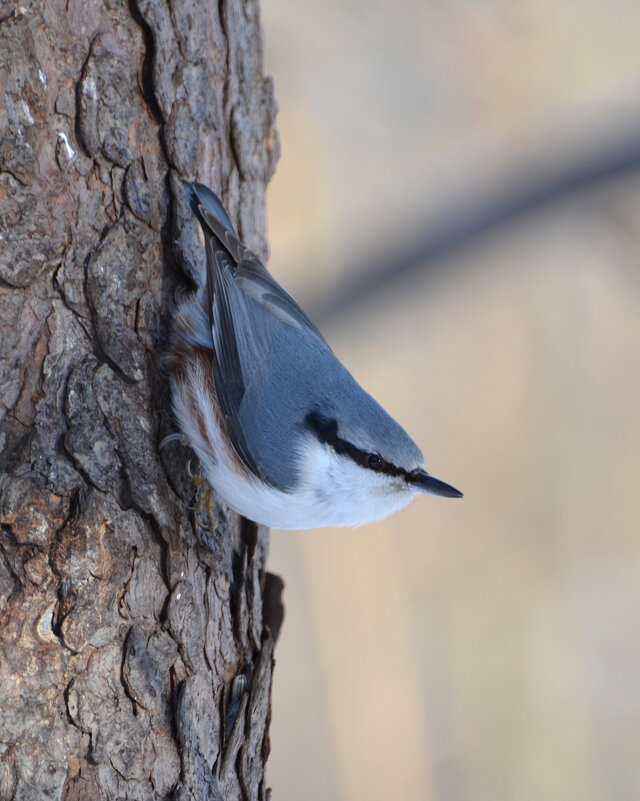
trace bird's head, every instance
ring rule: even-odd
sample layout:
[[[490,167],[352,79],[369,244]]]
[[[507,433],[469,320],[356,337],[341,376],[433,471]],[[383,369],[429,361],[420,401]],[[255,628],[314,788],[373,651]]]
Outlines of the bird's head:
[[[308,413],[305,420],[308,435],[302,438],[300,478],[307,488],[312,488],[318,501],[330,506],[336,525],[357,525],[384,517],[405,506],[419,493],[423,492],[450,497],[461,497],[462,493],[425,472],[422,452],[408,435],[369,395],[356,414],[347,416],[322,412],[316,409]]]

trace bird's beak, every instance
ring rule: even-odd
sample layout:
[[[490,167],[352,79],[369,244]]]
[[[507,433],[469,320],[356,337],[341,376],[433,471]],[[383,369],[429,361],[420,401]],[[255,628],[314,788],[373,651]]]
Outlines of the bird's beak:
[[[463,497],[463,493],[451,486],[431,476],[425,470],[417,471],[411,476],[410,483],[418,489],[424,492],[449,497],[456,498]]]

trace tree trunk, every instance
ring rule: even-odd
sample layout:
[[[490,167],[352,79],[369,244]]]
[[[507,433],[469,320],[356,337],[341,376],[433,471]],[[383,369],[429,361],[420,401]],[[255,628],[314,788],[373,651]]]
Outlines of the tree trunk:
[[[182,292],[203,258],[195,225],[177,190],[178,179],[197,177],[219,190],[248,245],[265,257],[263,193],[278,156],[272,83],[264,77],[256,0],[23,0],[23,5],[0,3],[0,523],[0,799],[262,799],[269,796],[265,783],[274,628],[279,614],[277,598],[263,604],[263,590],[278,586],[265,575],[268,532],[217,506],[218,529],[208,530],[186,470],[189,450],[175,442],[159,452],[158,443],[174,429],[163,361],[175,291]]]

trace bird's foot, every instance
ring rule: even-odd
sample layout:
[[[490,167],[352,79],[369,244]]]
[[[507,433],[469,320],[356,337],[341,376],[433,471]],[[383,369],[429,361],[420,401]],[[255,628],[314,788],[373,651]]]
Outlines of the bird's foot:
[[[214,489],[204,477],[192,473],[190,459],[186,467],[188,475],[192,483],[196,488],[196,502],[193,508],[196,511],[202,511],[206,512],[208,523],[205,527],[209,530],[215,530],[218,524],[217,516],[215,512],[215,496]]]

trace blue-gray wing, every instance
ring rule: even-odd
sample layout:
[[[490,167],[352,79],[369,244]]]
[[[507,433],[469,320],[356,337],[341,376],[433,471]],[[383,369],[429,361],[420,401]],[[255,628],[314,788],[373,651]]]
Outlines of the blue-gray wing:
[[[280,339],[290,339],[282,329],[298,330],[303,340],[315,340],[323,350],[328,348],[320,332],[295,300],[275,281],[255,255],[240,242],[220,201],[210,190],[199,184],[186,184],[186,191],[192,207],[204,230],[207,262],[207,289],[215,354],[213,371],[215,386],[230,438],[237,453],[252,472],[269,483],[285,489],[288,482],[283,464],[274,466],[274,460],[266,457],[267,444],[257,416],[257,406],[262,407],[265,393],[269,394],[277,378],[269,374],[270,352]]]
[[[241,243],[219,198],[207,187],[201,184],[185,182],[191,206],[206,232],[207,227],[232,259],[234,280],[239,288],[281,321],[312,333],[325,343],[324,338],[313,322],[300,306],[272,276],[256,256]]]

